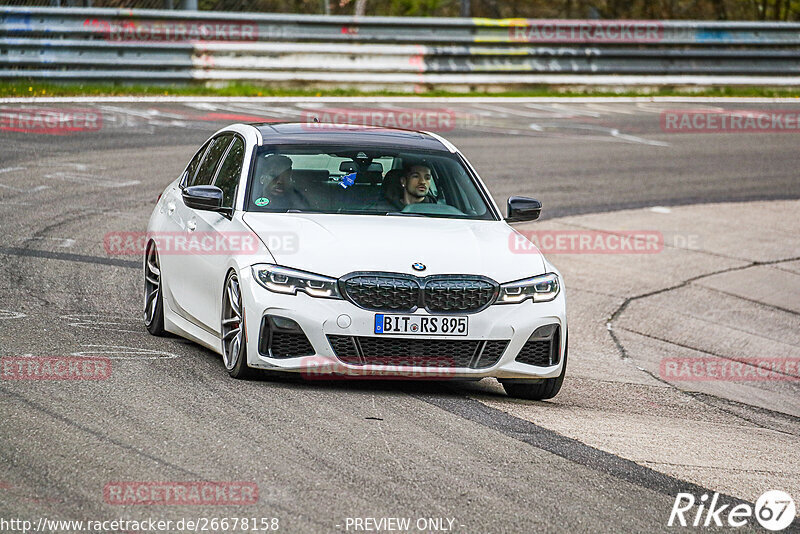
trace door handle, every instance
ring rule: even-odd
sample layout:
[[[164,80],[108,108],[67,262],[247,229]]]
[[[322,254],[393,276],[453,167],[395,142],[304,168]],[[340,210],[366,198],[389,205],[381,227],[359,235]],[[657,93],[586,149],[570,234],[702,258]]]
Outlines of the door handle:
[[[167,212],[170,216],[175,212],[176,206],[174,202],[169,202],[167,205]]]
[[[195,220],[194,219],[187,221],[187,229],[191,232],[195,231],[197,224]]]

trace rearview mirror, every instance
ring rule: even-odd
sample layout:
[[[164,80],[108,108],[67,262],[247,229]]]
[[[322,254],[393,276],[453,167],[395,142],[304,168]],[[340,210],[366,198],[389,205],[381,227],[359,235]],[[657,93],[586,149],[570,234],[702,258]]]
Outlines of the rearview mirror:
[[[353,161],[349,161],[345,160],[340,163],[339,167],[339,171],[349,173],[356,171],[356,163]],[[370,172],[383,171],[383,166],[379,163],[375,162],[369,164],[367,171]]]
[[[208,185],[199,185],[185,188],[182,193],[182,197],[185,204],[191,208],[201,210],[218,211],[222,207],[223,193],[219,187]]]
[[[506,222],[517,222],[530,221],[538,219],[543,205],[537,200],[525,197],[512,196],[508,198]]]

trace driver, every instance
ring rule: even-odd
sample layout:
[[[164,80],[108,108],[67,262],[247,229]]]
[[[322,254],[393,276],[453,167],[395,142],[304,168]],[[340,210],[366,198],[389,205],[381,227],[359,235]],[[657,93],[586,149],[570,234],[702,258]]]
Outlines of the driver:
[[[433,198],[429,195],[432,177],[431,168],[424,164],[407,164],[403,169],[403,175],[400,179],[400,184],[402,188],[402,195],[399,200],[403,206],[425,202],[429,203],[434,202]]]

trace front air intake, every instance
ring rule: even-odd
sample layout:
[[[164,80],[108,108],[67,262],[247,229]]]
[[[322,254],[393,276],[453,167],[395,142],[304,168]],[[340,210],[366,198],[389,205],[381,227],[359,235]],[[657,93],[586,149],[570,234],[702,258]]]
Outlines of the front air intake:
[[[301,328],[294,320],[277,316],[265,316],[262,320],[259,341],[259,351],[261,355],[273,358],[288,358],[304,356],[310,356],[315,354],[313,347]]]
[[[543,367],[547,367],[557,365],[560,360],[560,327],[556,325],[547,325],[536,330],[526,342],[514,360],[521,363]]]

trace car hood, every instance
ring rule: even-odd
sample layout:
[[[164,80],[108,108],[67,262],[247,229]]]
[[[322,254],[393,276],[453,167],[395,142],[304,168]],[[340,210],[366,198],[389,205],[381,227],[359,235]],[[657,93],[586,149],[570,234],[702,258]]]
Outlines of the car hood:
[[[243,221],[259,236],[280,265],[334,277],[357,271],[379,271],[404,273],[422,276],[437,274],[475,274],[487,276],[501,283],[545,273],[545,263],[537,248],[525,239],[526,247],[518,247],[521,236],[503,221],[482,221],[402,216],[388,216],[246,212]],[[412,268],[413,263],[422,263],[427,267],[421,273]]]

